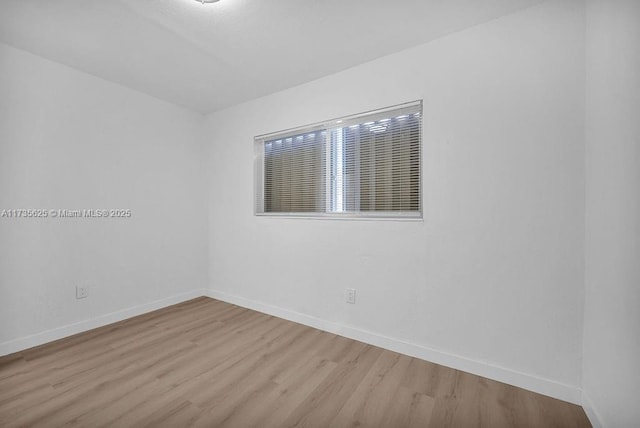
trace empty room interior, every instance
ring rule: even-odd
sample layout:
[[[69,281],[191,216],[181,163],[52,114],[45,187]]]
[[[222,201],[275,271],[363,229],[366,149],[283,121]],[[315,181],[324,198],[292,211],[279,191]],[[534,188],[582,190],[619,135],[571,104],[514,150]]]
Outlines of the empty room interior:
[[[1,0],[0,5],[0,427],[530,427],[640,428],[640,2],[636,0],[328,0]]]

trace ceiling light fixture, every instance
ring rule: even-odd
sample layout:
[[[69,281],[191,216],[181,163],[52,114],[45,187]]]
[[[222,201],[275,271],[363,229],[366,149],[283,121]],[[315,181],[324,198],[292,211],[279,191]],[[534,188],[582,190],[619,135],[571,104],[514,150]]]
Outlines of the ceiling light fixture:
[[[203,3],[201,4],[210,3],[214,3],[220,1],[218,0],[195,0],[198,2]]]

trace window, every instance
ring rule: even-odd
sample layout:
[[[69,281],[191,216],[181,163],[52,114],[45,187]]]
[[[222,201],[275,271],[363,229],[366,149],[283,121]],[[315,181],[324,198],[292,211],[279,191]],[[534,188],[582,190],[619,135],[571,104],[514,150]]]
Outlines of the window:
[[[402,105],[339,119],[255,138],[256,154],[256,215],[328,216],[333,217],[421,217],[421,122],[422,106],[421,101]]]

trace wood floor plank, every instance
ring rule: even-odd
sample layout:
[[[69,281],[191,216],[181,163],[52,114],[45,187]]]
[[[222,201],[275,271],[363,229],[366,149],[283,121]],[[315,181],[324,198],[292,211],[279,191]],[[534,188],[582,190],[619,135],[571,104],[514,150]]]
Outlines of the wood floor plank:
[[[242,414],[242,418],[238,422],[237,426],[258,427],[277,427],[298,408],[301,404],[328,376],[338,365],[334,362],[315,356],[305,361],[305,365],[300,367],[295,371],[290,372],[282,381],[278,382],[279,388],[274,390],[271,394],[263,398],[254,412]]]
[[[585,428],[590,426],[583,408],[508,385],[386,350],[212,299],[202,297],[0,358],[0,427],[225,427],[229,428],[266,427],[411,427],[434,428],[459,427]]]
[[[304,426],[330,426],[330,422],[334,419],[346,402],[356,389],[362,378],[370,369],[376,361],[382,350],[369,345],[355,342],[347,348],[343,357],[336,368],[329,375],[293,413],[284,421],[283,425],[295,427]]]
[[[424,428],[430,419],[435,402],[434,398],[401,386],[396,392],[387,406],[385,413],[380,420],[379,426],[391,427]]]
[[[330,425],[334,427],[349,427],[354,423],[358,425],[371,426],[377,421],[381,421],[384,417],[387,407],[392,404],[402,379],[402,375],[409,365],[410,358],[404,358],[399,354],[391,352],[383,352],[362,379],[354,392],[347,400]]]

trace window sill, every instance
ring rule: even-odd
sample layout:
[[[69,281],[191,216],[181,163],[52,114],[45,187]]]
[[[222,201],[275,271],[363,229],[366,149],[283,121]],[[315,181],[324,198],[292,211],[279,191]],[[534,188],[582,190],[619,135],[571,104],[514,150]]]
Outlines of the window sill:
[[[322,220],[365,221],[389,221],[412,222],[424,222],[422,213],[416,214],[403,214],[394,213],[384,214],[380,213],[372,214],[356,214],[350,213],[348,214],[328,213],[255,213],[255,217],[281,219],[297,219],[318,220]]]

